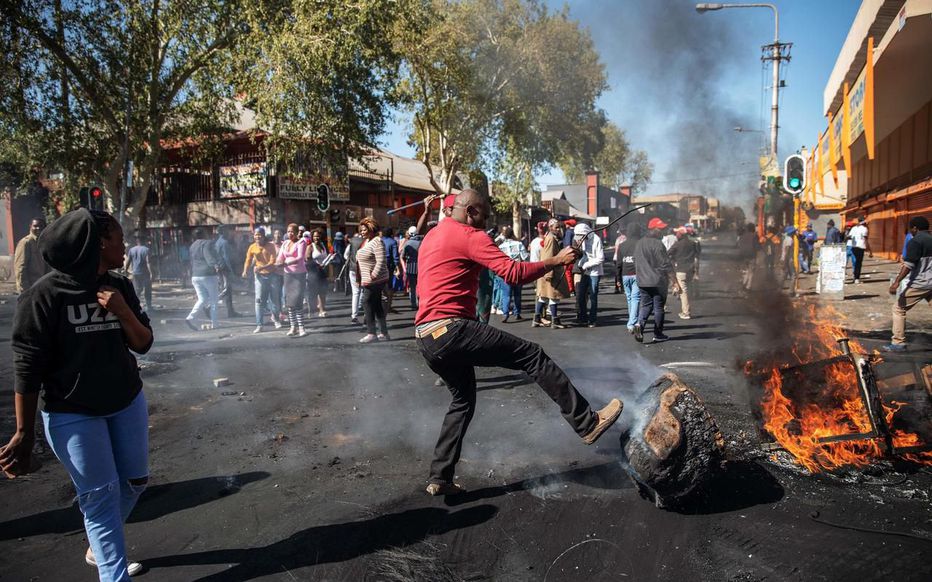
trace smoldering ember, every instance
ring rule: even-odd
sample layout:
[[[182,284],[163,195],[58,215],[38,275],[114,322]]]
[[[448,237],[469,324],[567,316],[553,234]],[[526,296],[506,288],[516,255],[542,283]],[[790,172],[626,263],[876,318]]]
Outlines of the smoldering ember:
[[[932,83],[932,7],[927,0],[864,0],[857,2],[696,3],[689,1],[416,0],[300,1],[0,1],[0,374],[8,387],[0,411],[0,581],[435,581],[932,581]]]

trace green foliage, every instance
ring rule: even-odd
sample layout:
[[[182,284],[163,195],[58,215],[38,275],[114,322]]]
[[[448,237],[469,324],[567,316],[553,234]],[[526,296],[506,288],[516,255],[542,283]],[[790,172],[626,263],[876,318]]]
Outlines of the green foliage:
[[[537,0],[425,0],[418,15],[423,28],[417,33],[396,36],[397,50],[405,57],[397,95],[413,118],[412,140],[434,179],[434,188],[440,193],[448,193],[458,171],[480,165],[495,166],[508,147],[534,170],[550,164],[581,147],[586,141],[580,137],[602,114],[594,105],[605,85],[604,71],[587,33],[564,12],[552,14]]]

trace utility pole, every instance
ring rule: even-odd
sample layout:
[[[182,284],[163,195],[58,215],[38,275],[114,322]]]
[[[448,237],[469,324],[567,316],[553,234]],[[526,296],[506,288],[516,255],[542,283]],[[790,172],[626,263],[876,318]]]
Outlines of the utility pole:
[[[779,17],[777,8],[774,4],[764,3],[701,3],[696,5],[696,9],[700,14],[709,11],[715,11],[727,8],[768,8],[772,10],[774,15],[775,30],[773,43],[762,46],[762,61],[773,61],[772,82],[771,129],[770,152],[773,162],[779,167],[777,163],[779,116],[779,90],[781,86],[779,73],[781,61],[790,61],[790,53],[793,43],[781,43],[779,39]]]

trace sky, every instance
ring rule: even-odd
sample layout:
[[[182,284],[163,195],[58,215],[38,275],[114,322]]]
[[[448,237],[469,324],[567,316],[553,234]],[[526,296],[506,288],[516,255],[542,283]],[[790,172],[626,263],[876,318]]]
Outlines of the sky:
[[[698,14],[691,0],[572,0],[566,3],[571,16],[590,32],[606,70],[609,88],[598,101],[610,120],[624,130],[633,148],[645,150],[656,168],[647,194],[686,192],[716,196],[730,203],[748,207],[757,193],[758,155],[769,146],[771,71],[761,63],[761,45],[772,43],[774,31],[773,11],[765,8],[728,9]],[[779,159],[783,159],[803,146],[811,148],[826,123],[823,108],[823,90],[861,2],[857,0],[775,0],[780,18],[780,41],[793,43],[789,65],[783,62],[781,76],[787,84],[780,97]],[[383,140],[386,150],[411,158],[415,152],[407,143],[408,121],[398,113]],[[536,177],[540,187],[551,185],[564,183],[562,172],[554,168]],[[560,10],[564,2],[546,1],[553,10]],[[737,126],[756,131],[735,132]]]

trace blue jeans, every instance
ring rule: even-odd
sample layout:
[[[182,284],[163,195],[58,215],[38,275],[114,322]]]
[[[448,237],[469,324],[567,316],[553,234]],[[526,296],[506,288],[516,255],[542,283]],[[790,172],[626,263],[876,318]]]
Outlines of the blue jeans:
[[[103,417],[72,413],[42,412],[48,443],[69,474],[75,487],[89,543],[98,565],[98,575],[102,582],[130,582],[124,536],[123,525],[146,486],[148,475],[148,418],[146,400],[141,391],[130,405],[118,412]]]
[[[499,302],[497,305],[505,316],[514,315],[521,318],[521,297],[523,286],[519,285],[509,285],[502,278],[499,298]]]
[[[576,289],[577,298],[577,320],[581,323],[595,324],[597,319],[598,297],[598,287],[600,279],[600,275],[592,275],[582,274]]]
[[[653,332],[655,337],[663,337],[664,317],[664,308],[667,297],[667,287],[641,287],[642,300],[640,304],[638,324],[644,329],[648,318],[653,314]]]
[[[261,326],[263,322],[263,315],[267,308],[270,312],[270,316],[273,321],[277,320],[281,311],[281,305],[280,300],[281,296],[282,276],[274,274],[265,275],[260,274],[255,274],[255,318],[257,326]]]
[[[628,312],[628,316],[627,327],[632,329],[637,322],[639,314],[640,290],[637,284],[636,275],[622,276],[622,283],[627,300]]]
[[[208,309],[212,326],[216,326],[217,322],[217,306],[219,299],[219,285],[218,276],[194,276],[191,280],[197,296],[197,300],[190,313],[186,319],[196,320],[201,309],[205,304]]]
[[[492,303],[493,307],[500,307],[502,300],[503,289],[504,281],[501,277],[493,274],[493,282]]]

